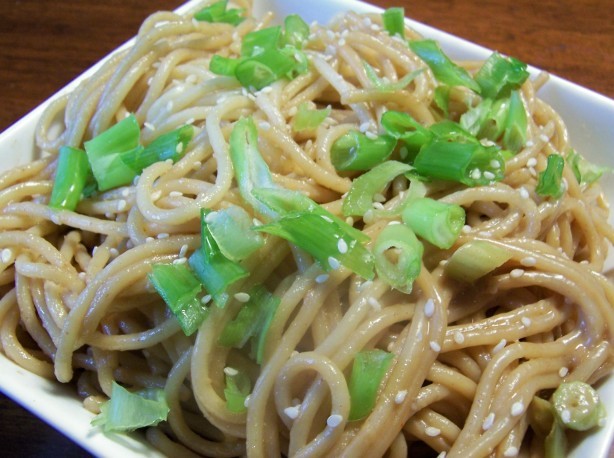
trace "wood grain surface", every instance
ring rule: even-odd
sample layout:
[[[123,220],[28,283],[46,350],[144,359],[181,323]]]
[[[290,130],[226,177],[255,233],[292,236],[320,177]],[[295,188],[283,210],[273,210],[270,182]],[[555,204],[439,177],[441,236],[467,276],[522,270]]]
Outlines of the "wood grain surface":
[[[471,41],[500,51],[610,97],[614,97],[614,60],[611,53],[614,48],[614,9],[611,0],[503,0],[499,1],[461,0],[371,0],[382,7],[404,6],[407,16]],[[0,132],[5,129],[111,51],[134,35],[143,19],[153,11],[174,8],[183,2],[176,0],[101,0],[0,0]],[[47,456],[77,457],[88,455],[85,451],[0,394],[0,455],[12,457]]]

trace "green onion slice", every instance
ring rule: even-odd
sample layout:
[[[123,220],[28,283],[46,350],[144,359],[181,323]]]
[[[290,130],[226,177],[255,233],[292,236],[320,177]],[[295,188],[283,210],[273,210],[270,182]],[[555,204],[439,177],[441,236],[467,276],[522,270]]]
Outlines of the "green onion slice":
[[[579,431],[585,431],[598,425],[602,422],[606,415],[605,408],[596,391],[591,385],[581,381],[562,382],[552,395],[552,402],[557,419],[567,428]]]
[[[481,240],[474,240],[465,244],[455,251],[449,259],[445,266],[446,274],[453,278],[469,283],[472,283],[501,266],[511,258],[512,254],[507,250],[487,241]]]
[[[405,8],[399,7],[393,7],[385,10],[382,14],[382,19],[385,30],[392,36],[397,35],[404,39],[405,37],[404,9]]]
[[[465,221],[465,212],[463,208],[458,205],[442,202],[428,198],[422,198],[409,202],[403,212],[403,221],[420,237],[428,241],[439,248],[444,249],[448,249],[455,243],[459,236]]]
[[[120,157],[123,162],[131,168],[139,172],[154,163],[170,159],[175,163],[183,156],[186,149],[193,136],[194,130],[193,126],[189,125],[185,125],[177,129],[159,136],[143,149],[138,149],[122,153]]]
[[[419,75],[425,70],[423,69],[419,69],[409,73],[404,76],[399,80],[395,82],[389,82],[379,77],[373,67],[365,61],[362,62],[367,76],[374,88],[381,92],[393,92],[402,90],[406,87]]]
[[[529,76],[527,69],[527,65],[519,60],[512,57],[504,57],[500,54],[494,51],[484,63],[474,78],[480,87],[480,93],[485,98],[490,98],[494,99],[502,97],[508,97],[513,90],[519,89]]]
[[[299,105],[293,120],[292,127],[295,132],[310,131],[314,130],[329,116],[332,111],[330,107],[323,109],[308,109],[308,102],[304,102]]]
[[[74,211],[82,196],[82,194],[91,172],[90,166],[85,151],[71,147],[65,146],[60,149],[57,164],[55,177],[49,204],[51,208],[65,209]]]
[[[192,334],[196,331],[207,316],[207,311],[201,303],[198,296],[202,288],[201,283],[191,270],[184,264],[153,264],[152,271],[148,276],[156,290],[164,300],[173,314],[177,319],[184,333],[188,336]]]
[[[287,15],[284,21],[284,30],[283,39],[285,44],[294,47],[298,49],[302,49],[309,36],[310,30],[309,26],[298,14]]]
[[[588,161],[573,149],[570,150],[565,159],[571,168],[577,181],[581,185],[589,185],[599,180],[604,173],[611,173],[613,169],[612,168],[593,164]]]
[[[208,227],[222,254],[232,261],[238,262],[247,258],[261,247],[264,243],[262,236],[257,232],[252,229],[253,221],[249,214],[242,208],[236,205],[232,205],[224,209],[209,214],[208,223]]]
[[[454,63],[441,49],[436,41],[432,40],[416,40],[408,42],[411,50],[427,64],[438,81],[449,86],[465,86],[479,94],[481,88],[465,69]]]
[[[344,171],[360,171],[367,170],[384,161],[390,156],[396,145],[397,141],[395,138],[388,135],[382,135],[372,138],[356,130],[352,130],[338,138],[333,144],[331,148],[331,159],[332,163],[337,170]]]
[[[238,8],[227,9],[228,0],[221,0],[206,7],[194,14],[194,18],[199,21],[214,23],[227,23],[235,26],[241,23],[244,19],[245,9],[236,9]]]
[[[543,196],[550,196],[558,199],[563,195],[564,191],[562,180],[564,165],[564,161],[563,157],[557,154],[550,154],[547,159],[547,168],[538,175],[538,183],[536,189],[536,194]]]
[[[379,349],[361,351],[355,355],[349,383],[349,390],[351,402],[351,406],[348,420],[353,421],[365,418],[372,410],[376,401],[379,388],[386,373],[392,362],[394,355]]]
[[[374,244],[373,253],[375,257],[375,267],[379,277],[396,289],[409,294],[412,289],[413,283],[420,273],[424,248],[410,228],[402,224],[393,224],[385,227],[378,236]]]
[[[131,392],[112,381],[112,391],[110,400],[101,405],[101,413],[90,422],[94,426],[101,426],[105,432],[117,432],[132,431],[142,427],[154,426],[167,419],[169,408],[165,396],[164,390],[152,388],[137,392]]]
[[[251,382],[248,376],[244,373],[238,370],[236,374],[230,374],[226,373],[225,380],[226,385],[224,389],[224,394],[226,401],[226,405],[229,411],[236,413],[241,413],[246,411],[245,401],[251,390]]]

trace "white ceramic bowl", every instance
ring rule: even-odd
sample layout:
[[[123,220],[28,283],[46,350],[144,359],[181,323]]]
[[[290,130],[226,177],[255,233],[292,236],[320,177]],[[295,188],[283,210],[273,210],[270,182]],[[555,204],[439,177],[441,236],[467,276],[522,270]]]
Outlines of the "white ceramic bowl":
[[[151,457],[162,456],[137,435],[106,436],[90,427],[92,415],[84,409],[72,386],[65,386],[45,380],[20,368],[0,354],[0,389],[6,394],[95,455],[127,458],[146,455]],[[573,146],[593,162],[614,167],[614,156],[610,154],[614,144],[614,101],[584,88],[552,75],[546,86],[539,91],[539,96],[552,105],[563,117],[567,125]],[[281,18],[291,13],[298,13],[308,22],[316,20],[325,23],[336,13],[349,10],[360,12],[376,12],[381,10],[371,5],[353,0],[256,0],[256,14],[273,10]],[[31,160],[35,155],[34,128],[49,100],[0,135],[0,171]],[[614,376],[610,376],[599,388],[600,395],[610,412],[605,426],[572,445],[569,456],[579,458],[583,457],[607,458],[614,434]],[[426,37],[438,40],[444,49],[453,59],[485,59],[491,51],[415,21],[407,20],[410,26]],[[611,176],[602,181],[609,201],[614,203],[614,180]],[[85,77],[94,71],[95,66],[59,92],[53,98],[72,89]],[[608,269],[614,268],[614,253],[610,253],[607,264]],[[187,11],[196,2],[190,2],[180,7],[178,11]],[[534,77],[540,70],[530,67]],[[610,223],[614,223],[614,217],[610,217]]]

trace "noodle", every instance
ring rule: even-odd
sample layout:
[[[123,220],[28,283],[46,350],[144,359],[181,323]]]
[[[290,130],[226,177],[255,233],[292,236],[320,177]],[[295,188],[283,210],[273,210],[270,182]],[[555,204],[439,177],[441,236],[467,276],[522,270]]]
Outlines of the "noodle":
[[[241,206],[252,217],[260,217],[241,196],[229,151],[230,132],[237,119],[251,115],[258,130],[260,150],[277,185],[302,192],[337,216],[357,174],[337,171],[330,157],[334,142],[351,130],[381,131],[380,119],[388,109],[405,112],[427,127],[442,119],[433,99],[437,82],[430,71],[422,71],[405,87],[391,91],[376,90],[363,67],[365,61],[390,83],[426,66],[402,41],[384,32],[380,15],[341,14],[328,26],[312,25],[305,50],[310,68],[292,80],[282,78],[260,91],[248,91],[232,78],[217,76],[208,70],[212,55],[237,56],[245,34],[269,26],[270,14],[260,21],[249,18],[237,25],[201,22],[173,13],[156,13],[145,21],[132,48],[116,54],[71,94],[52,103],[40,120],[35,137],[43,158],[0,175],[0,341],[3,354],[29,371],[65,383],[75,381],[86,408],[97,414],[116,381],[133,389],[163,387],[170,410],[167,421],[146,429],[147,440],[168,456],[405,456],[428,449],[452,457],[543,455],[543,438],[531,427],[530,408],[535,396],[546,397],[564,381],[598,382],[610,373],[613,365],[614,287],[601,273],[614,234],[598,184],[580,185],[569,166],[564,168],[565,193],[559,200],[537,196],[538,171],[545,169],[549,155],[570,150],[564,120],[535,94],[546,77],[524,82],[519,92],[528,115],[527,144],[507,161],[504,180],[472,188],[438,180],[425,184],[428,197],[464,208],[467,224],[451,249],[426,244],[420,272],[409,294],[393,289],[380,275],[368,282],[344,267],[327,273],[302,250],[275,236],[266,236],[263,247],[240,263],[251,274],[234,284],[226,307],[213,307],[195,335],[187,337],[147,278],[153,264],[183,260],[200,247],[200,210]],[[187,123],[195,126],[195,135],[180,160],[150,164],[134,183],[83,198],[75,212],[48,207],[60,146],[81,146],[131,113],[135,114],[144,144]],[[267,332],[261,365],[248,350],[219,345],[220,335],[244,304],[231,296],[257,285],[265,285],[280,301]],[[377,347],[394,355],[380,385],[375,405],[365,419],[349,420],[352,401],[348,379],[357,353]],[[481,240],[508,254],[508,260],[472,285],[450,279],[445,263],[458,249]],[[380,211],[347,221],[375,240],[397,217],[391,212],[409,191],[410,180],[400,174],[381,194]],[[224,394],[225,375],[236,368],[248,374],[253,384],[244,412],[229,411]],[[329,115],[313,133],[296,132],[290,127],[298,108],[305,102],[319,108],[331,107]],[[455,120],[477,100],[463,87],[450,91],[450,116]],[[54,138],[52,124],[61,116],[63,131]],[[466,62],[465,67],[475,73],[481,63]],[[420,37],[406,29],[409,39]]]

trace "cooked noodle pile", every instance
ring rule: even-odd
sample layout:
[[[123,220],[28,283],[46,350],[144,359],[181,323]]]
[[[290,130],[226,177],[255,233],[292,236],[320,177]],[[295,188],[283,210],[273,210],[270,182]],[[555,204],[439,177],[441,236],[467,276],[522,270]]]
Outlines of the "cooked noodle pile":
[[[358,172],[337,172],[330,159],[331,144],[350,129],[380,131],[380,117],[389,109],[408,113],[426,127],[442,118],[433,101],[436,80],[428,69],[406,86],[395,91],[377,91],[366,76],[363,60],[391,82],[426,66],[403,42],[382,30],[380,15],[347,14],[335,18],[329,26],[313,25],[304,51],[310,61],[309,70],[291,80],[283,78],[260,91],[245,90],[234,78],[213,75],[208,69],[211,55],[238,56],[245,34],[268,25],[272,18],[243,20],[238,26],[195,21],[190,17],[162,11],[146,19],[133,46],[116,54],[73,92],[54,101],[43,115],[35,135],[41,158],[0,175],[0,311],[2,352],[19,365],[46,378],[75,383],[86,408],[96,413],[111,394],[113,380],[130,389],[163,387],[170,410],[168,421],[147,429],[147,439],[169,456],[193,453],[208,456],[387,456],[403,457],[415,447],[447,453],[447,457],[543,453],[543,441],[529,427],[529,408],[535,395],[546,397],[563,381],[582,380],[594,385],[611,371],[613,360],[614,286],[601,273],[614,232],[607,222],[608,211],[598,184],[580,185],[568,165],[564,170],[565,193],[560,199],[544,198],[534,192],[548,155],[570,150],[565,125],[555,111],[535,95],[546,77],[524,82],[520,91],[528,116],[527,144],[506,163],[504,180],[474,187],[436,180],[424,183],[429,197],[464,207],[467,222],[459,238],[449,250],[425,244],[422,268],[409,295],[392,288],[378,276],[369,282],[342,266],[323,277],[319,263],[283,239],[268,235],[262,248],[241,263],[251,274],[236,285],[234,292],[248,291],[260,283],[281,299],[267,334],[262,365],[255,364],[248,345],[242,350],[219,345],[220,333],[245,304],[233,297],[224,308],[213,306],[198,332],[188,338],[147,278],[153,264],[183,259],[200,246],[200,210],[241,206],[253,217],[262,218],[240,197],[229,154],[229,135],[237,119],[251,115],[258,129],[258,146],[278,186],[300,191],[341,217],[341,203]],[[47,207],[55,173],[57,152],[64,145],[78,147],[131,113],[136,114],[143,143],[188,123],[195,127],[194,137],[179,162],[158,162],[146,168],[134,183],[84,198],[74,212]],[[374,408],[364,420],[348,421],[350,402],[347,382],[356,353],[377,347],[395,355],[381,383]],[[460,247],[479,238],[507,251],[511,259],[471,285],[446,275],[446,260]],[[225,378],[234,367],[248,374],[253,383],[245,413],[230,412],[224,396]],[[333,107],[327,119],[313,132],[297,133],[290,126],[299,106],[306,101],[311,108]],[[382,192],[376,208],[392,209],[408,190],[411,181],[401,174]],[[367,216],[349,221],[373,239],[395,219]],[[450,91],[451,118],[466,111],[469,90]],[[467,62],[460,65],[474,73],[482,63]],[[61,121],[60,135],[51,127]]]

